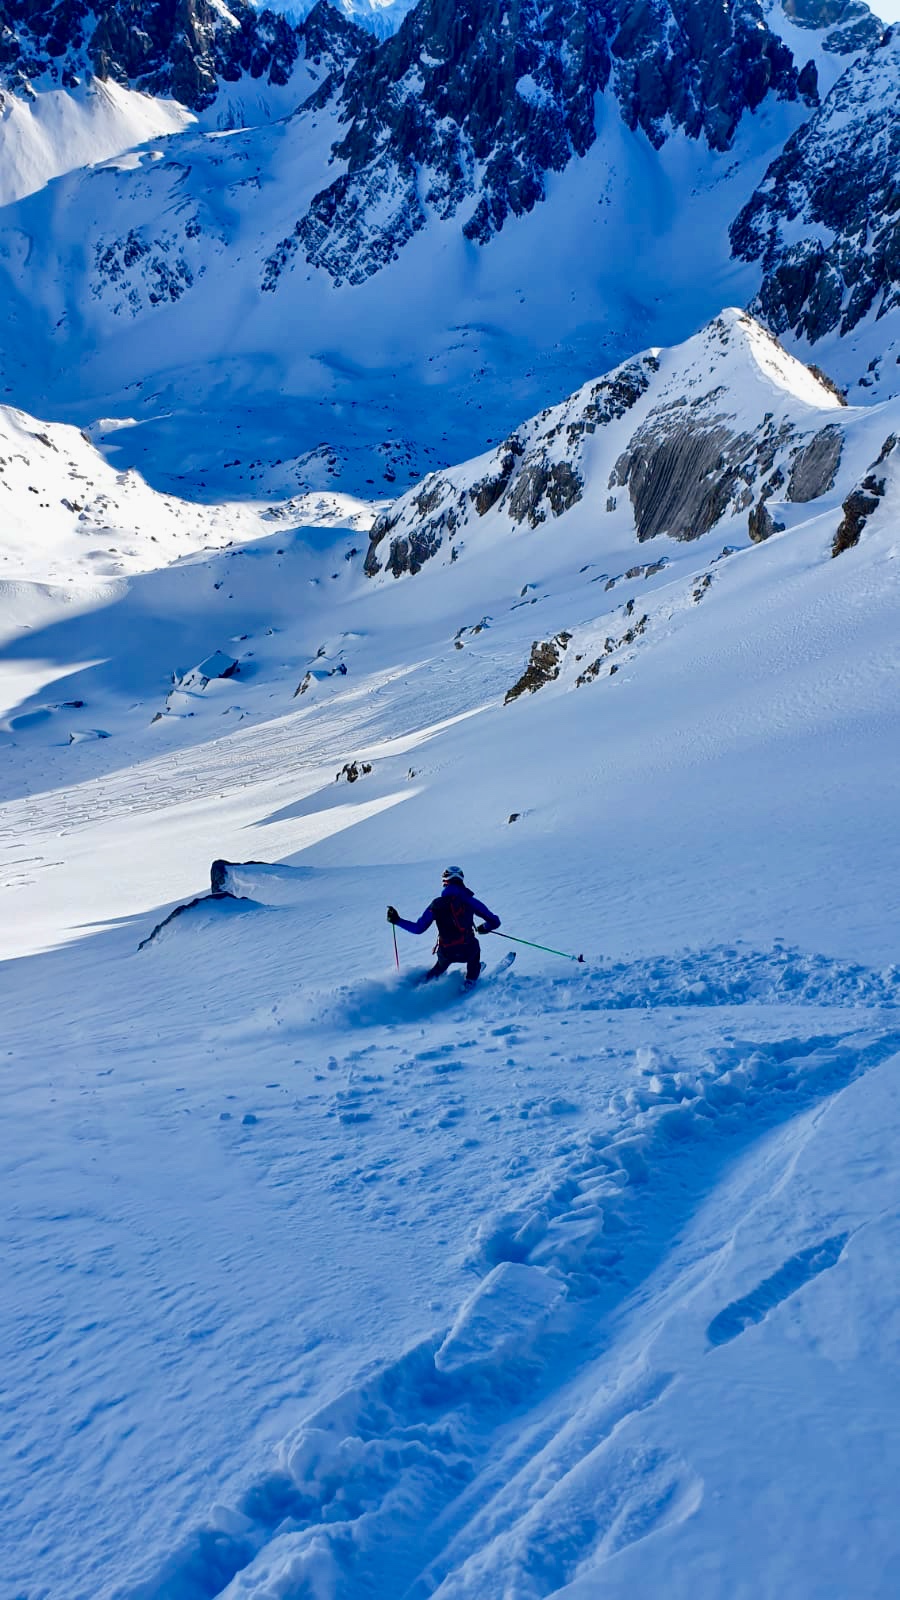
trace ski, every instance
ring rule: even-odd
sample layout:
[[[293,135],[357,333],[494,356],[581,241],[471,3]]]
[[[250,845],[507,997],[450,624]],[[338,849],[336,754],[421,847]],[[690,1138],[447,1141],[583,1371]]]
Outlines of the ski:
[[[482,960],[480,979],[470,985],[464,978],[462,988],[462,993],[472,993],[481,987],[485,982],[489,983],[499,977],[514,964],[516,957],[516,952],[507,952],[500,961],[488,969],[486,963]]]

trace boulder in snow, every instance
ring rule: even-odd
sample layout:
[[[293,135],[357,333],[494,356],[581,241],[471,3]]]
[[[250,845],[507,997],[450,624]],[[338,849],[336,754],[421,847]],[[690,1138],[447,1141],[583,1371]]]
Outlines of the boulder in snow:
[[[239,671],[239,662],[218,649],[196,666],[180,676],[175,676],[174,687],[179,690],[201,692],[212,679],[220,678],[225,679],[232,677]]]
[[[525,692],[533,693],[559,676],[563,654],[572,638],[571,633],[564,631],[547,641],[533,643],[529,660],[521,676],[505,695],[503,704],[508,704]]]

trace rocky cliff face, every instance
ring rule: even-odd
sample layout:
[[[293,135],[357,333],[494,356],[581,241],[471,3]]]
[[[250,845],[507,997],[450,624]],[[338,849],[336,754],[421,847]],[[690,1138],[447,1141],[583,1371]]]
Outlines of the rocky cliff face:
[[[628,128],[642,130],[656,148],[677,128],[719,150],[728,148],[740,117],[770,94],[817,103],[816,70],[812,64],[796,63],[790,50],[767,25],[757,0],[722,7],[718,0],[599,0],[534,0],[513,9],[506,0],[421,0],[393,38],[363,52],[346,78],[339,110],[345,130],[333,151],[346,170],[317,195],[297,229],[308,259],[339,281],[357,283],[382,268],[428,219],[460,216],[465,237],[484,245],[511,215],[522,215],[544,198],[546,176],[586,153],[596,138],[595,96],[612,95]]]
[[[368,576],[414,574],[436,556],[455,562],[470,540],[534,531],[572,514],[589,520],[601,541],[604,523],[640,543],[663,536],[677,540],[697,540],[721,525],[759,542],[781,526],[769,508],[819,499],[833,488],[843,452],[842,406],[830,389],[791,357],[760,326],[742,313],[729,310],[681,348],[644,353],[520,427],[490,455],[449,472],[431,474],[385,511],[373,525],[365,566]]]
[[[244,75],[274,85],[286,85],[300,56],[323,55],[328,66],[346,65],[367,41],[364,32],[322,0],[299,27],[269,10],[258,11],[245,0],[234,0],[227,7],[212,0],[86,0],[6,0],[0,11],[0,86],[16,92],[34,92],[34,87],[74,87],[87,75],[176,99],[196,112],[210,106],[222,83],[236,82]]]
[[[900,302],[900,26],[848,67],[818,111],[790,140],[730,230],[735,255],[762,264],[763,280],[754,308],[778,334],[790,330],[814,343],[830,333],[849,334],[870,313],[880,320]]]

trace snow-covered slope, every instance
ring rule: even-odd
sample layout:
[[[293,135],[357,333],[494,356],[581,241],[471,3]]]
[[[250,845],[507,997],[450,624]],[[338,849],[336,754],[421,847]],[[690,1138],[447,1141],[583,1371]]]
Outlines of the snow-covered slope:
[[[852,65],[874,23],[861,3],[762,9],[752,0],[726,10],[693,0],[649,13],[645,7],[525,9],[506,25],[488,0],[461,15],[436,3],[419,4],[395,37],[379,44],[322,3],[299,26],[238,6],[234,15],[191,1],[188,31],[154,11],[132,56],[104,11],[80,32],[52,7],[32,41],[24,21],[6,48],[9,117],[28,131],[5,169],[10,195],[89,157],[103,169],[73,173],[0,215],[0,274],[7,307],[0,361],[6,395],[35,413],[85,423],[126,408],[147,426],[115,444],[118,462],[154,468],[159,486],[178,488],[185,432],[211,441],[189,483],[222,495],[251,488],[246,461],[280,495],[339,476],[351,493],[411,479],[480,450],[526,415],[644,345],[682,339],[726,304],[748,300],[759,290],[760,269],[733,261],[727,230],[791,135],[811,116],[837,71]],[[107,92],[61,88],[70,64],[156,95],[176,93],[202,124],[126,149],[127,128],[41,143],[52,118],[67,127]],[[856,376],[853,352],[833,353],[840,381]],[[72,56],[54,57],[47,41],[55,28]],[[147,101],[153,129],[175,110]],[[305,461],[296,475],[274,471],[288,459]]]
[[[186,1600],[441,1595],[441,1600],[666,1594],[698,1600],[792,1593],[813,1600],[884,1600],[897,1564],[896,1296],[898,977],[892,908],[900,888],[892,753],[898,748],[898,407],[847,408],[736,312],[682,348],[634,360],[631,377],[649,386],[618,420],[586,411],[626,396],[626,368],[527,429],[528,452],[569,444],[586,492],[533,528],[495,507],[470,526],[456,562],[442,549],[412,578],[364,574],[364,540],[338,508],[267,507],[269,536],[204,550],[235,513],[162,505],[138,482],[105,481],[136,554],[106,592],[64,613],[56,591],[84,570],[76,524],[40,536],[39,504],[75,470],[100,474],[84,440],[5,413],[8,501],[35,500],[34,542],[2,596],[52,606],[7,634],[0,664],[13,717],[35,707],[15,679],[40,667],[42,703],[81,698],[87,726],[110,736],[68,744],[69,722],[33,721],[2,735],[0,822],[5,1008],[2,1177],[10,1237],[0,1310],[14,1432],[0,1463],[5,1576],[15,1594]],[[610,513],[603,471],[665,407],[688,413],[695,398],[701,428],[720,415],[754,442],[776,421],[785,484],[822,466],[805,444],[834,424],[843,442],[834,482],[812,499],[782,495],[785,529],[755,545],[733,501],[700,538],[637,537],[629,481]],[[398,977],[383,907],[417,915],[453,858],[510,932],[586,961],[484,940],[488,960],[517,947],[518,965],[471,996],[404,986],[428,952],[402,934]],[[156,525],[190,550],[171,565],[141,572]],[[243,898],[200,899],[144,943],[175,905],[202,895],[218,858],[217,882]],[[174,670],[217,666],[216,650],[238,662],[228,679]],[[832,556],[849,501],[859,541]],[[553,647],[513,698],[536,641]],[[41,538],[57,576],[40,587]]]
[[[0,93],[0,205],[4,206],[42,188],[48,182],[64,173],[120,156],[147,141],[179,131],[194,121],[190,113],[176,102],[144,95],[110,82],[92,81],[87,88],[51,89],[28,98]]]
[[[740,126],[733,149],[721,154],[680,133],[657,152],[614,113],[587,155],[553,177],[549,198],[482,247],[469,243],[453,219],[419,230],[389,270],[343,288],[305,262],[296,226],[316,196],[339,125],[333,98],[284,122],[221,138],[189,131],[102,171],[72,175],[0,217],[0,275],[8,301],[1,370],[10,395],[33,412],[85,423],[124,412],[142,425],[111,437],[115,462],[153,472],[157,486],[226,498],[264,486],[281,495],[339,480],[350,493],[383,492],[475,453],[533,412],[645,344],[683,339],[724,304],[750,297],[757,283],[751,267],[737,277],[728,253],[726,227],[797,120],[797,104],[774,101]],[[697,277],[696,250],[703,249],[708,271]]]
[[[372,530],[365,571],[374,576],[386,566],[396,578],[441,552],[444,562],[500,541],[505,556],[511,534],[547,528],[539,543],[559,547],[555,521],[565,519],[566,558],[577,545],[586,557],[605,553],[611,543],[643,542],[660,536],[693,541],[714,530],[736,537],[766,538],[794,504],[816,500],[836,486],[846,432],[861,422],[868,437],[872,417],[848,411],[833,386],[803,366],[746,314],[731,309],[677,350],[646,352],[515,430],[494,452],[451,472],[431,474],[379,517]]]
[[[275,544],[273,529],[296,526],[356,528],[364,538],[373,517],[367,506],[327,492],[273,505],[246,502],[199,506],[153,491],[134,470],[116,472],[78,429],[41,423],[23,413],[0,406],[0,638],[8,656],[0,699],[0,741],[31,736],[54,742],[88,728],[138,712],[139,703],[122,706],[122,685],[127,681],[131,697],[157,690],[161,710],[174,676],[189,666],[195,637],[198,662],[210,653],[202,644],[202,626],[192,631],[189,618],[198,589],[211,587],[209,562],[229,567],[228,550],[255,540]],[[35,653],[32,643],[54,629],[77,636],[65,679],[50,700],[40,690],[58,675],[42,644]],[[89,661],[93,687],[86,704],[73,669]],[[173,583],[165,569],[182,561]],[[276,569],[285,550],[278,549],[274,563]]]
[[[139,7],[124,29],[116,6],[100,6],[88,17],[73,15],[67,7],[52,7],[38,15],[17,6],[8,8],[0,44],[0,207],[35,192],[58,176],[122,157],[126,167],[140,168],[147,143],[199,123],[203,128],[223,130],[264,124],[289,114],[332,75],[337,83],[365,41],[365,34],[322,0],[298,27],[267,11],[259,16],[241,0],[234,11],[190,0],[179,16],[166,7]]]

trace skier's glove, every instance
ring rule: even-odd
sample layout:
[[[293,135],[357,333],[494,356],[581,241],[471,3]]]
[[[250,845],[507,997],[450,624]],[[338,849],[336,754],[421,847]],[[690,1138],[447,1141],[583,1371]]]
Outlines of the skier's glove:
[[[387,921],[392,924],[397,924],[400,920],[399,914],[393,906],[388,906],[387,911]]]
[[[483,923],[476,926],[476,932],[480,935],[485,935],[493,931]]]

